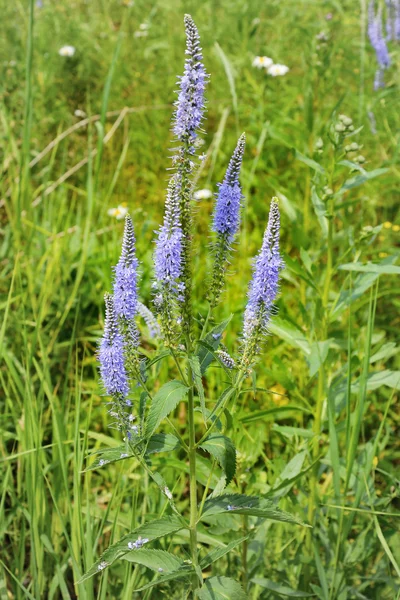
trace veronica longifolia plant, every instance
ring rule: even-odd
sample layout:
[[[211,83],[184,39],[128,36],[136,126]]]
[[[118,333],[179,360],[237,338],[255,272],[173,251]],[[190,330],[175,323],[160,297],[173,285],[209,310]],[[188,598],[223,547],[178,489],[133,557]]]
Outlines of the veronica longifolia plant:
[[[238,357],[232,357],[220,343],[229,320],[215,326],[213,311],[222,293],[231,249],[239,230],[242,199],[240,173],[245,146],[244,134],[239,139],[216,197],[212,228],[214,239],[212,250],[213,265],[208,286],[209,311],[200,332],[192,312],[192,275],[191,262],[193,191],[192,176],[195,166],[196,141],[204,114],[204,90],[208,78],[203,63],[198,31],[191,17],[187,15],[185,21],[187,43],[184,75],[179,79],[179,94],[173,121],[175,139],[174,170],[167,189],[164,221],[156,233],[155,248],[154,304],[160,326],[151,312],[138,299],[138,261],[136,257],[133,225],[130,216],[126,218],[121,257],[115,269],[113,295],[106,295],[106,316],[104,334],[99,351],[100,372],[114,424],[123,433],[124,443],[120,448],[100,452],[90,469],[118,460],[135,460],[158,488],[162,499],[161,518],[143,523],[109,548],[86,574],[85,579],[107,568],[120,557],[154,570],[157,576],[140,590],[177,578],[190,597],[210,598],[222,590],[229,599],[246,597],[237,579],[237,568],[233,569],[234,578],[204,577],[204,571],[235,546],[242,544],[244,558],[249,534],[208,553],[205,538],[198,539],[198,531],[227,513],[231,519],[268,519],[298,523],[296,518],[281,510],[271,501],[261,497],[247,496],[235,491],[236,449],[225,433],[222,418],[224,411],[233,409],[243,384],[262,349],[279,287],[279,275],[283,265],[279,248],[280,215],[277,200],[273,199],[261,249],[256,259],[250,284]],[[151,367],[140,353],[140,343],[136,321],[138,315],[145,319],[152,334],[160,333],[166,349],[154,360],[168,360],[177,377],[161,386],[158,381],[151,383]],[[151,462],[151,455],[172,450],[177,451],[188,485],[188,497],[176,498],[163,477]],[[203,387],[208,366],[215,360],[225,369],[228,382],[218,397],[209,386]],[[186,402],[187,425],[181,434],[168,417],[180,402]],[[210,455],[208,484],[198,477],[199,452],[204,466],[204,453]],[[210,483],[216,463],[221,467],[222,475],[217,485]],[[243,557],[242,584],[247,587],[246,561]],[[159,540],[168,536],[171,540],[166,547]],[[173,536],[179,531],[179,543]]]

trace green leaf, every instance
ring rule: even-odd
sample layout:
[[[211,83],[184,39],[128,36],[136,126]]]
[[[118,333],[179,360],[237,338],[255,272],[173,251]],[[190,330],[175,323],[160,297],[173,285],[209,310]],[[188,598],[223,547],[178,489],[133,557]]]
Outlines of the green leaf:
[[[177,437],[171,434],[159,433],[151,436],[147,447],[146,454],[151,454],[156,453],[173,451],[181,445]]]
[[[149,438],[154,432],[165,417],[176,407],[179,402],[186,394],[189,388],[180,381],[175,380],[169,382],[162,386],[160,390],[155,395],[152,402],[146,424],[146,437]]]
[[[300,161],[302,162],[311,168],[315,171],[322,175],[325,174],[325,169],[318,163],[312,159],[304,155],[296,149],[295,150],[295,158]]]
[[[84,472],[85,472],[101,468],[108,464],[114,463],[118,461],[123,460],[127,458],[132,458],[133,456],[129,449],[128,452],[124,444],[115,448],[110,448],[102,449],[96,453],[96,459],[91,465],[86,468]]]
[[[357,187],[370,180],[388,172],[390,170],[387,168],[382,168],[371,171],[363,173],[355,176],[347,180],[343,185],[339,191],[339,193]]]
[[[380,275],[387,274],[400,274],[400,266],[387,264],[374,264],[369,262],[366,264],[357,263],[348,263],[337,267],[342,270],[361,272],[376,273]],[[398,258],[397,256],[392,258]]]
[[[244,541],[248,539],[248,535],[244,537],[240,538],[231,542],[224,547],[215,549],[209,552],[200,562],[200,568],[205,569],[228,553],[233,549],[244,542]]]
[[[222,334],[231,320],[234,315],[230,315],[229,317],[216,326],[205,336],[204,341],[207,344],[214,350],[218,349],[222,336]],[[214,358],[207,348],[201,345],[200,346],[197,354],[199,359],[200,365],[201,374],[204,374],[206,370]]]
[[[261,517],[262,518],[278,521],[305,525],[298,518],[280,509],[270,500],[253,496],[248,496],[240,494],[224,494],[214,498],[206,500],[201,517],[202,519],[224,513],[236,514]]]
[[[225,405],[225,403],[229,400],[233,393],[234,393],[235,389],[233,386],[230,386],[224,390],[219,398],[212,411],[209,417],[210,421],[221,407]]]
[[[273,498],[277,500],[281,497],[287,494],[294,484],[319,463],[321,457],[320,456],[306,468],[297,474],[290,478],[281,481],[282,474],[278,481],[274,484],[274,487],[264,496]]]
[[[287,413],[295,411],[299,411],[307,413],[311,412],[308,409],[301,407],[289,405],[284,406],[272,408],[254,412],[249,415],[239,416],[238,419],[241,423],[249,423],[258,421],[262,419],[266,421],[268,420],[272,420],[278,415],[282,414],[284,418],[287,418]]]
[[[322,341],[311,343],[311,353],[307,360],[309,365],[310,375],[311,378],[318,372],[320,368],[324,363],[327,357],[331,341],[330,339]]]
[[[364,174],[368,172],[362,167],[362,166],[357,163],[355,163],[346,159],[340,161],[336,164],[340,165],[345,166],[353,170],[356,170]]]
[[[383,370],[370,374],[368,377],[366,386],[367,390],[374,390],[384,385],[396,390],[400,389],[400,371]],[[351,388],[352,392],[358,392],[360,388],[360,383],[358,379],[357,381],[352,384]]]
[[[202,380],[202,376],[200,362],[198,356],[189,357],[189,361],[191,368],[195,385],[198,395],[200,402],[201,409],[204,422],[206,424],[207,419],[204,390]]]
[[[396,346],[395,342],[390,342],[383,345],[376,353],[372,355],[370,359],[370,363],[379,362],[377,361],[386,360],[395,355],[400,351],[400,347]]]
[[[290,344],[291,346],[299,348],[306,356],[310,355],[311,351],[309,342],[303,333],[292,324],[278,317],[274,317],[268,327],[269,331],[273,334],[278,336]]]
[[[211,577],[204,582],[204,584],[198,592],[197,597],[201,600],[247,600],[247,596],[240,584],[231,578],[223,577]]]
[[[235,475],[236,469],[236,450],[232,441],[227,437],[217,433],[213,433],[199,446],[213,456],[218,462],[224,471],[226,476],[226,485],[229,485]]]
[[[273,430],[281,434],[290,439],[296,436],[307,439],[313,438],[315,434],[312,430],[308,429],[301,428],[288,426],[281,426],[275,423],[272,427]]]
[[[252,583],[253,583],[269,590],[276,594],[286,597],[295,598],[302,598],[315,597],[315,594],[311,593],[304,592],[299,590],[294,590],[288,587],[277,583],[265,578],[260,578],[256,577],[251,579]]]
[[[139,526],[116,543],[109,547],[87,572],[84,575],[79,582],[80,583],[101,572],[113,564],[119,558],[132,551],[128,546],[128,542],[136,542],[139,538],[146,539],[150,542],[180,530],[187,526],[182,517],[173,515],[154,520]],[[104,565],[103,569],[100,565]]]
[[[303,269],[301,265],[298,262],[286,254],[284,257],[285,266],[291,271],[297,275],[317,291],[319,291],[315,283],[309,273]]]
[[[337,303],[330,316],[332,320],[337,318],[346,308],[364,295],[366,291],[370,288],[379,277],[379,273],[367,272],[369,273],[360,273],[353,282],[351,290],[345,290],[341,292]],[[383,259],[379,264],[387,266],[395,263],[398,258],[397,254],[392,256],[389,256]]]
[[[138,592],[144,591],[153,587],[160,584],[173,580],[183,578],[187,578],[191,576],[195,572],[192,568],[188,567],[183,567],[179,570],[165,575],[163,575],[138,589],[133,591]]]
[[[123,559],[133,563],[140,564],[155,571],[169,573],[177,571],[184,566],[184,560],[164,550],[148,549],[143,549],[134,550],[123,556]]]
[[[327,212],[326,211],[326,207],[322,200],[319,196],[317,191],[315,187],[312,187],[311,195],[311,199],[315,213],[319,222],[322,232],[323,238],[327,239],[328,231],[328,220],[326,216]]]

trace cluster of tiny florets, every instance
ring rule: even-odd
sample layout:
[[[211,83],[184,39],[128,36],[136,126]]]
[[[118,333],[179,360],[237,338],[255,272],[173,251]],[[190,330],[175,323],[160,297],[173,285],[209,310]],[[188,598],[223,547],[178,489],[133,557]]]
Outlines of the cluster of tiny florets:
[[[224,180],[219,186],[219,191],[216,197],[216,201],[213,224],[212,230],[218,234],[226,236],[227,243],[231,243],[238,230],[240,221],[240,212],[242,196],[241,187],[239,181],[239,177],[245,146],[245,134],[242,134],[238,141],[237,145],[228,166]]]
[[[249,347],[254,344],[254,347],[250,353],[251,357],[258,351],[258,344],[268,331],[268,326],[279,287],[279,275],[284,265],[280,254],[279,247],[280,215],[277,200],[272,199],[268,223],[264,236],[262,247],[254,263],[253,276],[249,289],[247,306],[244,315],[243,338],[245,346]]]
[[[129,320],[134,318],[137,312],[137,276],[138,262],[135,252],[135,238],[133,226],[131,219],[127,214],[125,222],[125,227],[123,239],[121,255],[119,261],[114,269],[115,273],[114,286],[114,302],[116,315]]]
[[[156,305],[160,305],[167,300],[166,295],[171,295],[181,302],[184,298],[182,292],[184,288],[184,284],[180,280],[182,273],[182,254],[183,250],[182,241],[183,235],[180,216],[179,195],[179,178],[176,174],[169,182],[165,207],[164,223],[157,232],[156,248],[154,260],[155,262],[155,289],[159,291],[156,297]]]
[[[161,333],[159,324],[156,317],[147,306],[145,306],[142,302],[138,301],[137,306],[138,313],[143,319],[147,326],[151,338],[155,338],[159,337]]]
[[[230,161],[223,181],[219,186],[219,190],[216,196],[216,201],[213,221],[212,230],[216,235],[216,240],[213,246],[213,251],[214,257],[212,275],[208,296],[211,307],[215,306],[218,302],[224,285],[225,275],[230,253],[231,245],[239,229],[241,204],[243,198],[239,178],[245,146],[245,134],[241,135]]]
[[[207,79],[207,75],[202,60],[202,50],[200,44],[200,40],[197,28],[189,14],[184,17],[186,36],[186,52],[187,58],[185,62],[184,74],[179,79],[179,92],[174,119],[173,130],[177,138],[181,141],[193,143],[197,136],[197,131],[201,124],[203,118],[204,108],[204,92]]]
[[[223,365],[229,369],[234,369],[236,365],[235,361],[229,354],[226,350],[221,349],[216,352],[216,354]]]
[[[104,334],[100,345],[99,352],[100,371],[102,380],[106,391],[109,395],[119,395],[123,397],[127,396],[129,389],[124,359],[124,343],[123,336],[119,333],[114,301],[112,295],[106,294],[105,298],[106,314],[105,319]]]

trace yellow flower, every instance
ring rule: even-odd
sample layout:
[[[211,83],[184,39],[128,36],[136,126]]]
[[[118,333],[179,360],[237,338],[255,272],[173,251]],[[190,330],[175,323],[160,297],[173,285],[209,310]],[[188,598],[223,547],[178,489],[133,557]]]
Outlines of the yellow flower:
[[[400,225],[396,225],[398,224],[394,225],[393,224],[392,229],[395,233],[396,232],[400,231]]]
[[[391,229],[392,227],[392,223],[390,221],[386,221],[385,223],[384,221],[383,227],[387,229]]]
[[[388,256],[389,255],[385,252],[379,252],[379,258],[384,258]]]

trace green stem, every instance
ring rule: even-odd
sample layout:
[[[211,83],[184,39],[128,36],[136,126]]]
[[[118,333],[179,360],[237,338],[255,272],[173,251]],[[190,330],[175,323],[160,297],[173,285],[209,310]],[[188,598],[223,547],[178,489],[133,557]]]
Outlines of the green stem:
[[[201,341],[204,337],[206,333],[206,331],[211,315],[212,309],[210,303],[207,314],[202,330],[200,337],[200,339]]]
[[[192,563],[197,572],[199,570],[198,563],[197,536],[197,491],[196,468],[196,452],[195,435],[194,412],[194,406],[193,387],[190,387],[188,395],[188,415],[189,437],[189,474],[190,496],[190,520],[189,524],[190,536],[190,547]],[[197,573],[192,576],[192,587],[193,597],[195,597],[195,591],[199,586],[199,579]]]

